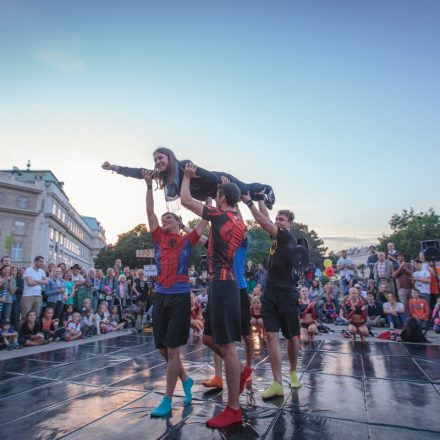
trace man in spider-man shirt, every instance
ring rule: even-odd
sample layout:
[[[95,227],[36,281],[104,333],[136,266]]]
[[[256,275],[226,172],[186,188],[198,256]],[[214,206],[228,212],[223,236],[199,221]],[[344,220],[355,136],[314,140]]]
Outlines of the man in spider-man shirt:
[[[148,223],[155,246],[155,261],[158,273],[155,288],[156,293],[153,308],[153,332],[156,346],[167,362],[166,374],[167,378],[167,383],[165,395],[161,403],[152,411],[151,416],[156,417],[166,416],[170,413],[173,394],[178,376],[181,380],[185,396],[184,404],[189,405],[192,399],[191,388],[194,382],[185,372],[180,357],[180,346],[186,344],[189,336],[191,307],[188,271],[192,249],[199,239],[207,221],[200,221],[191,233],[180,235],[180,218],[173,213],[167,212],[161,216],[162,227],[159,226],[158,219],[154,211],[154,203],[152,187],[153,171],[145,171],[144,176],[147,186],[147,194],[146,199]]]
[[[219,185],[216,197],[216,208],[205,205],[192,198],[190,192],[190,178],[196,178],[196,167],[192,164],[188,164],[185,169],[181,190],[181,201],[182,205],[211,223],[208,241],[208,254],[210,285],[203,342],[224,359],[228,394],[228,403],[226,408],[221,412],[207,421],[208,426],[214,428],[222,428],[242,422],[242,415],[239,403],[239,394],[243,390],[245,381],[251,373],[251,369],[247,366],[242,369],[234,341],[241,341],[241,314],[239,289],[234,275],[233,260],[237,249],[243,241],[245,226],[236,211],[236,206],[240,198],[240,191],[235,184],[228,183]]]

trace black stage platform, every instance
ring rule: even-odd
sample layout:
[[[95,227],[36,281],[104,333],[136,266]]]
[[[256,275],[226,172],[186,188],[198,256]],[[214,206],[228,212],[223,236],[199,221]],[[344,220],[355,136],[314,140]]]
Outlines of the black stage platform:
[[[159,403],[164,389],[164,362],[154,347],[151,335],[126,335],[119,337],[34,355],[26,355],[0,363],[0,436],[1,440],[18,439],[103,439],[108,440],[131,439],[189,439],[193,440],[234,438],[362,440],[366,439],[409,440],[440,439],[440,346],[393,343],[369,342],[364,345],[343,340],[323,340],[302,351],[298,369],[302,372],[302,389],[288,393],[288,366],[284,363],[285,397],[265,402],[260,394],[272,381],[266,348],[257,347],[255,359],[257,364],[253,377],[253,385],[240,396],[246,422],[240,430],[231,432],[214,431],[205,427],[206,419],[222,409],[226,397],[220,392],[208,392],[198,383],[212,374],[212,354],[195,339],[183,349],[185,366],[195,381],[193,406],[182,408],[182,391],[179,385],[174,399],[172,416],[166,419],[150,419],[151,409]],[[244,351],[240,346],[240,356],[244,358]]]

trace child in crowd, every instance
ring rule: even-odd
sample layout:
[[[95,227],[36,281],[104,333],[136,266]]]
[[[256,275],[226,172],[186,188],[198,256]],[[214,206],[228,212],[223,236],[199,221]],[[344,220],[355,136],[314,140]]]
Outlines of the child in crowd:
[[[118,279],[117,291],[117,295],[116,296],[121,306],[125,307],[127,303],[127,299],[129,294],[129,286],[125,275],[120,275]]]
[[[257,332],[260,337],[264,339],[265,337],[263,320],[261,316],[261,311],[262,307],[260,297],[259,295],[254,295],[251,301],[251,306],[250,304],[251,312],[251,326],[257,329]]]
[[[69,321],[71,321],[74,311],[73,305],[71,304],[66,304],[64,307],[64,311],[62,317],[62,325],[65,326],[66,326]]]
[[[75,292],[74,284],[72,278],[72,273],[70,270],[66,270],[64,274],[64,286],[65,290],[64,303],[67,305],[73,305],[74,300]]]
[[[45,343],[45,339],[44,335],[41,331],[40,324],[38,323],[36,313],[33,311],[29,311],[26,316],[26,320],[22,324],[20,328],[19,337],[19,343],[22,345],[29,346],[40,345]]]
[[[104,301],[98,305],[98,310],[96,314],[95,315],[96,320],[97,334],[103,334],[111,332],[114,330],[114,327],[110,325],[109,314],[107,310],[106,309],[106,304],[108,304]]]
[[[410,316],[418,321],[422,328],[422,329],[426,329],[429,324],[429,306],[426,300],[420,296],[420,291],[416,288],[411,288],[411,298],[408,302],[408,308]]]
[[[85,313],[89,308],[93,307],[91,306],[91,302],[92,302],[90,298],[84,298],[82,302],[82,306],[80,312],[83,317]]]
[[[321,307],[319,309],[319,313],[324,320],[332,322],[338,317],[336,304],[335,303],[332,292],[330,291],[325,291],[324,296],[324,297],[321,303]]]
[[[109,318],[110,324],[115,330],[119,330],[124,328],[126,324],[126,322],[120,319],[117,306],[112,306],[110,311]]]
[[[90,337],[97,334],[96,318],[91,307],[89,307],[85,309],[81,322],[81,331],[84,337]]]
[[[192,293],[191,294],[191,319],[190,323],[195,335],[200,334],[204,327],[204,323],[201,306],[198,302],[196,294]]]
[[[436,333],[440,333],[440,295],[437,299],[437,301],[435,306],[433,310],[432,317],[434,320],[434,330]]]
[[[404,325],[406,320],[406,316],[404,312],[404,305],[396,300],[396,295],[390,291],[387,295],[388,301],[383,304],[383,312],[385,313],[387,321],[390,327],[390,330],[394,330],[394,328],[402,328]]]
[[[14,348],[21,348],[21,347],[18,343],[18,334],[15,330],[11,328],[11,325],[9,321],[5,320],[1,322],[0,336],[4,344],[8,350],[12,350]]]
[[[386,321],[382,316],[383,310],[382,306],[380,302],[376,301],[374,293],[370,290],[367,294],[367,322],[366,324],[368,328],[375,327],[381,327],[385,325]]]
[[[44,336],[46,341],[49,342],[53,341],[53,336],[55,331],[54,327],[53,322],[54,311],[52,307],[46,307],[44,310],[41,320],[41,330]]]
[[[65,339],[66,341],[70,341],[79,339],[82,335],[80,323],[81,316],[79,312],[74,312],[72,316],[72,319],[67,323],[66,328],[66,332]]]

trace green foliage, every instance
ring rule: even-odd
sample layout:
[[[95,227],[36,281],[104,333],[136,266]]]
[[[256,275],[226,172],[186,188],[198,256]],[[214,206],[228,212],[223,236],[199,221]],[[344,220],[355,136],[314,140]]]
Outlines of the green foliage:
[[[110,267],[113,267],[116,259],[120,258],[124,266],[129,266],[132,268],[141,268],[145,264],[149,263],[150,259],[140,258],[136,258],[136,250],[153,248],[153,244],[150,232],[148,230],[145,225],[140,224],[133,229],[125,233],[118,235],[118,240],[114,245],[110,245],[103,249],[101,251],[95,259],[95,267],[105,270]]]
[[[13,237],[11,235],[7,235],[5,239],[5,248],[8,252],[8,254],[11,254],[12,249],[13,245]]]
[[[271,240],[267,232],[260,227],[257,222],[253,221],[247,221],[248,235],[248,259],[253,261],[256,266],[260,263],[266,263],[268,259],[268,254],[271,244]]]
[[[362,263],[358,265],[357,267],[361,272],[363,278],[364,276],[364,272],[367,267],[366,264]]]
[[[393,232],[389,235],[385,235],[379,239],[380,243],[379,250],[383,251],[387,250],[386,243],[393,242],[397,250],[403,252],[407,258],[412,259],[417,258],[421,249],[420,242],[424,240],[440,239],[440,216],[436,214],[432,207],[425,212],[416,213],[412,207],[408,210],[403,210],[401,214],[393,214],[389,223]]]

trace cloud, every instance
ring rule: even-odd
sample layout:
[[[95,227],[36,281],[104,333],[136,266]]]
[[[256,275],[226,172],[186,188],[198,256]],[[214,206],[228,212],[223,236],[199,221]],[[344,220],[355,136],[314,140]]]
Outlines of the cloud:
[[[324,241],[329,250],[338,251],[345,248],[357,247],[368,246],[372,244],[378,244],[377,236],[338,236],[320,236]]]
[[[84,64],[81,58],[76,55],[69,53],[65,51],[43,50],[39,50],[34,52],[33,52],[32,56],[37,59],[41,61],[45,64],[58,70],[65,73],[72,74],[81,72],[84,68]]]

